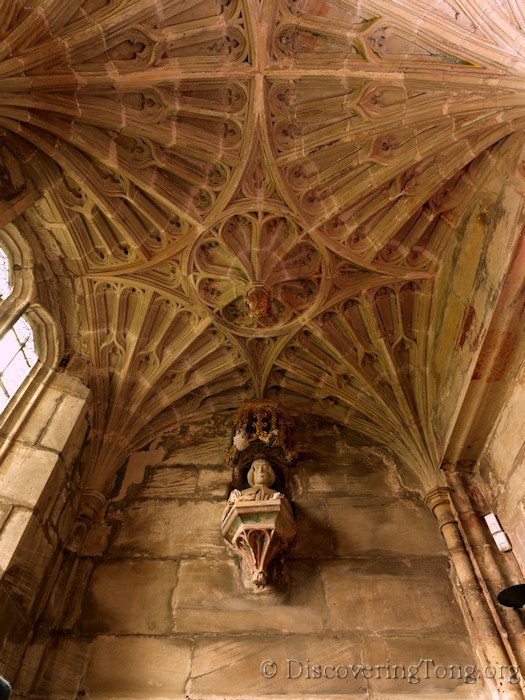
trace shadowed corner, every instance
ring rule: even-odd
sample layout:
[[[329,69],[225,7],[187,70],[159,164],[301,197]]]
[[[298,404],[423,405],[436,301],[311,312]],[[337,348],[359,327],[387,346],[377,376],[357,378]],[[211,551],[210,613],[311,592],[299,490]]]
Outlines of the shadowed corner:
[[[0,700],[6,700],[10,697],[11,691],[11,686],[5,679],[0,676]]]

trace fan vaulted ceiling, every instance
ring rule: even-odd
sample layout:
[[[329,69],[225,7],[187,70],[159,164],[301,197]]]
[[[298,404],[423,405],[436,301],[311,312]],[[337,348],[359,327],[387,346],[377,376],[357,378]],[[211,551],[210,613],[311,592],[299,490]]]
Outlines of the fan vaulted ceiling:
[[[460,409],[476,381],[490,387],[494,399],[477,431],[484,435],[512,377],[513,355],[520,346],[512,310],[522,273],[516,257],[524,221],[525,11],[517,0],[250,0],[4,0],[0,5],[0,125],[2,136],[1,224],[36,234],[75,282],[78,322],[66,317],[69,344],[90,359],[92,392],[91,438],[86,459],[92,485],[99,489],[128,453],[182,420],[238,405],[245,396],[278,396],[292,411],[310,406],[389,446],[429,484],[448,447],[456,460],[464,456],[450,437],[471,429]],[[486,394],[477,390],[473,411],[486,403]]]

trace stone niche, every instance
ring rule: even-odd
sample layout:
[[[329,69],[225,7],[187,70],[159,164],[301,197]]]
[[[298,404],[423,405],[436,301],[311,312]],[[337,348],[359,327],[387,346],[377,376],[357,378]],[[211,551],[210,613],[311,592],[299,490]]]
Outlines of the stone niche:
[[[351,432],[314,416],[295,418],[294,445],[299,457],[290,477],[297,534],[288,548],[284,570],[286,587],[255,594],[244,586],[237,558],[221,535],[219,526],[231,488],[231,469],[224,464],[224,453],[231,443],[227,414],[183,428],[133,456],[122,471],[120,492],[107,513],[109,543],[104,555],[80,560],[66,625],[57,631],[32,692],[40,698],[191,698],[360,698],[367,695],[377,698],[486,698],[483,681],[465,679],[465,668],[478,663],[449,579],[447,555],[433,515],[423,505],[419,493],[405,489],[388,450],[364,442]]]

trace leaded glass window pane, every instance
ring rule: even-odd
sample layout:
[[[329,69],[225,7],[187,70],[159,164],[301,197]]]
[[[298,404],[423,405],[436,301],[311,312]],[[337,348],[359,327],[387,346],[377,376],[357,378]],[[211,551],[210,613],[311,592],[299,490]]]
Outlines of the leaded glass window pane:
[[[34,338],[32,328],[24,317],[20,317],[13,325],[0,341],[0,412],[5,408],[11,398],[20,386],[36,362],[37,358],[34,345]]]
[[[8,297],[12,290],[10,262],[8,257],[4,250],[0,246],[0,301]]]

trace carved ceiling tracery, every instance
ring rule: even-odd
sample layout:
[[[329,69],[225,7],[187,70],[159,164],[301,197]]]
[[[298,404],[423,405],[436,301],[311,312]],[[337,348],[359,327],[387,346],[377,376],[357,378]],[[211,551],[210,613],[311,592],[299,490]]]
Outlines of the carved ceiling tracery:
[[[13,221],[29,226],[73,276],[79,297],[79,325],[68,330],[73,348],[90,358],[93,395],[90,445],[85,457],[87,480],[101,491],[127,453],[159,433],[202,412],[237,406],[245,396],[279,394],[291,411],[308,403],[390,446],[430,484],[457,419],[453,409],[466,391],[524,221],[521,168],[525,103],[525,14],[513,0],[440,0],[430,5],[424,0],[258,0],[60,1],[3,0],[0,27],[1,226]],[[490,250],[497,237],[500,253]]]
[[[306,318],[313,316],[324,300],[328,281],[322,254],[310,236],[289,217],[259,211],[233,215],[198,240],[192,255],[188,272],[199,300],[217,322],[240,334],[259,337],[287,332],[291,326],[296,328],[305,323]]]

